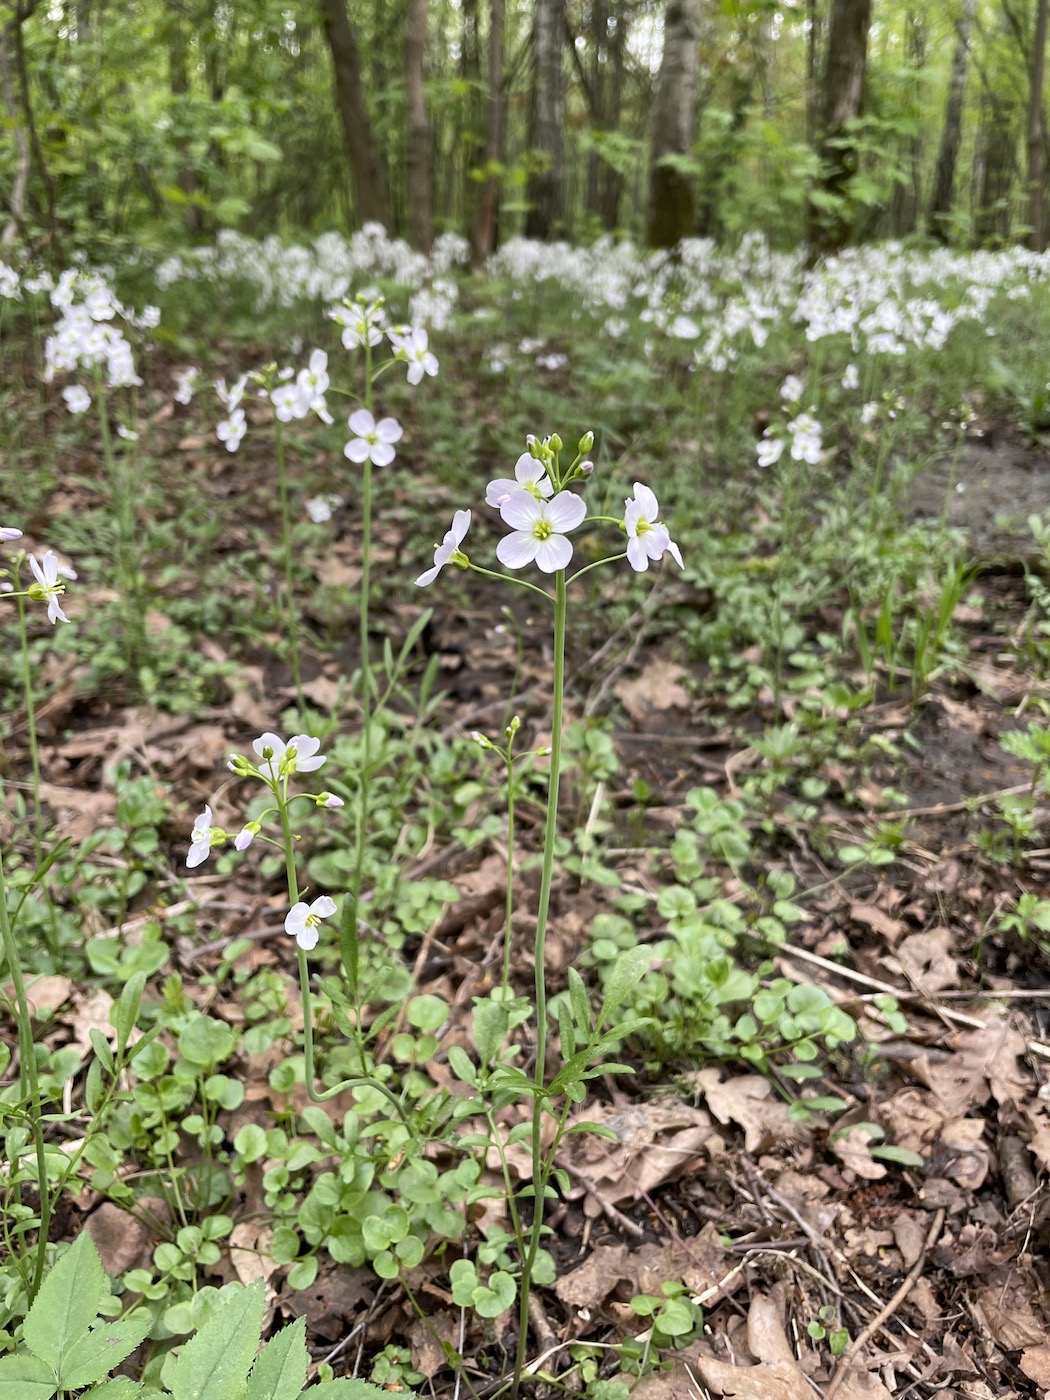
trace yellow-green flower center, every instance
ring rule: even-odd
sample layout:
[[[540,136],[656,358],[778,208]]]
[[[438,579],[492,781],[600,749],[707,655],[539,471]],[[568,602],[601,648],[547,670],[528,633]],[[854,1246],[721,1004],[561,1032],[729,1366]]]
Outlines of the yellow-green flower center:
[[[535,522],[533,526],[533,537],[538,541],[543,542],[549,540],[554,532],[551,522],[545,519],[542,519]]]

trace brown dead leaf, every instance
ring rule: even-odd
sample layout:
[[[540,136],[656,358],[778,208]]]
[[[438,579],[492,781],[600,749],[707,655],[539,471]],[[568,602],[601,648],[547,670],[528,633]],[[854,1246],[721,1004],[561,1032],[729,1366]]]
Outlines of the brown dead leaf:
[[[108,1018],[114,1000],[104,989],[100,988],[78,1001],[72,1014],[66,1018],[72,1029],[72,1044],[79,1052],[82,1058],[91,1050],[90,1030],[98,1030],[106,1040],[113,1042],[116,1033]]]
[[[957,987],[958,982],[958,967],[952,951],[952,937],[948,928],[940,927],[906,938],[897,949],[897,958],[910,982],[921,992],[931,996],[942,989]]]
[[[1012,1261],[1006,1266],[994,1272],[985,1286],[979,1289],[974,1309],[990,1336],[1004,1349],[1015,1350],[1041,1345],[1047,1336],[1046,1321],[1033,1305],[1033,1299],[1038,1298],[1041,1290],[1032,1268],[1024,1261]]]
[[[943,1167],[944,1175],[968,1190],[977,1190],[984,1182],[989,1171],[991,1155],[989,1147],[982,1140],[987,1125],[983,1119],[955,1119],[945,1124],[941,1133],[941,1143],[952,1155],[951,1161]]]
[[[410,1328],[409,1337],[412,1350],[412,1365],[428,1380],[450,1365],[443,1342],[458,1351],[460,1346],[461,1313],[447,1309],[439,1309],[424,1319],[419,1317]]]
[[[593,1310],[598,1309],[622,1279],[630,1276],[628,1262],[630,1251],[626,1245],[599,1245],[594,1248],[582,1265],[559,1277],[553,1288],[557,1297],[570,1308]]]
[[[70,978],[59,975],[42,975],[26,983],[26,996],[29,1004],[30,1014],[37,1017],[49,1015],[64,1005],[69,997],[73,984]],[[11,1000],[14,994],[12,984],[5,984],[4,994]]]
[[[302,686],[303,694],[320,710],[329,714],[335,713],[344,695],[344,687],[330,677],[320,674],[311,680],[304,682]]]
[[[246,1287],[260,1279],[267,1283],[278,1267],[270,1253],[272,1242],[272,1227],[251,1221],[242,1221],[235,1225],[230,1233],[230,1259],[239,1280]]]
[[[689,694],[680,683],[680,678],[686,673],[682,667],[664,658],[657,658],[647,665],[642,674],[634,678],[622,681],[614,687],[614,691],[633,720],[640,721],[651,715],[655,711],[663,711],[672,708],[688,708],[691,702]]]
[[[986,1023],[983,1029],[964,1032],[956,1042],[955,1053],[945,1063],[926,1065],[926,1079],[950,1117],[960,1116],[969,1107],[982,1104],[990,1094],[1000,1106],[1019,1105],[1030,1095],[1032,1088],[1030,1077],[1018,1068],[1017,1059],[1027,1053],[1024,1039],[1010,1024],[1007,1013],[997,1008],[988,1008],[984,1014]]]
[[[86,1228],[95,1243],[106,1272],[114,1276],[132,1269],[146,1266],[150,1260],[153,1244],[151,1232],[137,1217],[109,1202],[103,1202],[87,1219]]]
[[[704,1095],[714,1117],[722,1124],[734,1122],[743,1127],[745,1134],[745,1150],[750,1153],[763,1150],[775,1144],[802,1138],[804,1131],[803,1126],[790,1120],[788,1106],[775,1096],[770,1082],[759,1075],[745,1075],[732,1078],[722,1083],[719,1069],[706,1069],[698,1072],[690,1079]]]
[[[1043,1389],[1050,1390],[1050,1345],[1043,1344],[1029,1347],[1024,1350],[1020,1359],[1020,1367],[1023,1373]]]
[[[906,1268],[910,1268],[918,1259],[922,1253],[927,1231],[915,1212],[904,1211],[892,1221],[892,1229],[895,1243],[901,1254]]]
[[[362,567],[341,558],[333,552],[328,554],[318,562],[315,572],[320,583],[326,588],[344,587],[350,590],[357,589],[362,577]]]
[[[887,1168],[870,1157],[870,1143],[874,1135],[863,1124],[855,1124],[841,1132],[836,1132],[832,1137],[830,1145],[836,1156],[859,1177],[866,1180],[878,1180],[886,1176]]]
[[[747,1346],[760,1364],[752,1366],[735,1365],[705,1356],[697,1357],[696,1367],[708,1388],[717,1395],[735,1397],[739,1400],[811,1400],[812,1392],[794,1357],[775,1304],[770,1297],[759,1294],[752,1299],[747,1322]]]
[[[617,1142],[597,1137],[575,1136],[567,1140],[566,1151],[573,1172],[590,1184],[601,1197],[613,1204],[632,1201],[687,1170],[705,1154],[705,1144],[711,1132],[711,1120],[705,1112],[683,1103],[661,1102],[624,1105],[621,1101],[612,1105],[594,1105],[586,1114],[588,1121],[602,1122],[616,1134]]]
[[[906,929],[906,924],[902,921],[892,917],[884,910],[876,905],[859,901],[850,901],[849,914],[851,919],[868,927],[885,938],[891,945],[895,945]]]

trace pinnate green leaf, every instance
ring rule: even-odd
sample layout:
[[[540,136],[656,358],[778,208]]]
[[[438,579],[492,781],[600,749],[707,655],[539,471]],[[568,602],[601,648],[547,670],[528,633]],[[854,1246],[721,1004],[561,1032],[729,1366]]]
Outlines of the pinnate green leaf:
[[[96,1249],[89,1233],[83,1232],[46,1277],[24,1323],[23,1340],[30,1351],[53,1369],[56,1378],[62,1376],[66,1357],[73,1347],[82,1341],[96,1318],[106,1285],[105,1275]]]
[[[261,1282],[229,1297],[187,1343],[171,1369],[170,1387],[173,1400],[242,1400],[247,1376],[256,1352],[261,1332],[264,1301]]]
[[[22,1353],[0,1357],[0,1400],[51,1400],[55,1396],[57,1387],[50,1367],[37,1357]]]
[[[309,1363],[309,1356],[305,1342],[305,1318],[300,1317],[292,1325],[284,1327],[267,1343],[254,1364],[248,1384],[246,1400],[298,1400],[305,1382]]]

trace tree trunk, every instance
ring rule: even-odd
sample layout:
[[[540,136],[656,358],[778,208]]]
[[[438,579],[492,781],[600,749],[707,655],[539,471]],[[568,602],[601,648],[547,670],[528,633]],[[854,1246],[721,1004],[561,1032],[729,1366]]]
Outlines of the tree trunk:
[[[431,166],[431,142],[424,95],[424,65],[427,31],[427,0],[409,0],[406,23],[405,52],[405,69],[407,124],[407,170],[409,221],[413,245],[424,251],[429,251],[433,241],[433,200]]]
[[[810,204],[810,248],[813,255],[832,253],[845,245],[852,231],[853,215],[848,203],[847,186],[857,167],[857,152],[849,142],[848,127],[862,112],[872,0],[834,0],[829,25],[824,86],[824,97],[819,154],[823,166],[819,186]]]
[[[19,110],[19,103],[15,93],[11,62],[14,43],[13,28],[18,21],[16,16],[0,26],[0,92],[8,126],[13,135],[16,157],[14,180],[7,202],[9,218],[0,237],[0,248],[7,247],[14,243],[19,233],[25,233],[24,219],[27,189],[32,160],[29,136]]]
[[[904,138],[903,147],[902,170],[906,170],[909,178],[899,180],[895,183],[892,202],[892,237],[904,238],[916,231],[921,205],[923,154],[923,130],[921,103],[922,86],[921,79],[926,62],[926,16],[921,10],[911,10],[908,15],[907,28],[909,66],[914,76],[910,84],[914,132]]]
[[[1002,101],[994,94],[988,94],[983,108],[976,161],[974,236],[979,246],[1001,246],[1009,240],[1011,220],[1010,198],[1016,164],[1015,112],[1011,104]]]
[[[686,155],[693,143],[693,135],[697,58],[701,0],[668,0],[664,22],[663,49],[655,104],[647,224],[647,240],[650,247],[671,247],[694,231],[694,198],[691,178],[674,165],[673,158]]]
[[[342,127],[345,147],[349,161],[357,214],[363,222],[378,222],[391,231],[390,204],[385,170],[368,115],[359,54],[356,41],[347,13],[345,0],[319,0],[322,25],[331,55],[336,104]]]
[[[928,219],[930,231],[940,242],[947,243],[949,239],[955,172],[961,138],[962,119],[971,34],[976,12],[977,0],[967,0],[957,28],[944,122]]]
[[[555,233],[564,216],[563,165],[564,83],[562,58],[564,27],[563,0],[536,0],[534,36],[534,75],[530,132],[530,141],[535,167],[530,174],[527,187],[529,207],[525,231],[528,237],[547,239]]]
[[[1047,245],[1046,150],[1045,118],[1043,97],[1049,5],[1047,0],[1038,0],[1027,119],[1028,186],[1029,204],[1028,222],[1030,226],[1029,247],[1037,252],[1044,252]]]
[[[488,39],[487,110],[483,160],[484,179],[481,186],[472,233],[474,259],[485,260],[496,248],[501,181],[499,170],[503,155],[504,84],[503,78],[504,56],[504,0],[490,0],[489,34]]]

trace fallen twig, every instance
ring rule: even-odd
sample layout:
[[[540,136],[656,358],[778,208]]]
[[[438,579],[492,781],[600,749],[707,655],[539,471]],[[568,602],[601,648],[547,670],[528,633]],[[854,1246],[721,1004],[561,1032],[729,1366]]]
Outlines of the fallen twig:
[[[946,1210],[942,1207],[936,1211],[918,1258],[900,1286],[889,1300],[851,1343],[841,1359],[830,1384],[824,1396],[824,1400],[834,1400],[859,1352],[874,1334],[899,1307],[924,1272],[927,1254],[939,1236],[946,1217]]]

